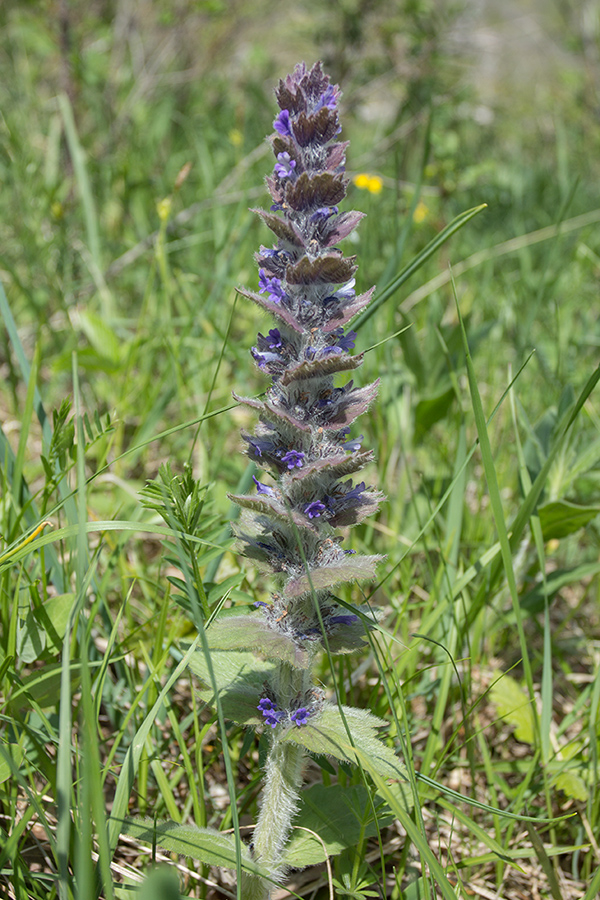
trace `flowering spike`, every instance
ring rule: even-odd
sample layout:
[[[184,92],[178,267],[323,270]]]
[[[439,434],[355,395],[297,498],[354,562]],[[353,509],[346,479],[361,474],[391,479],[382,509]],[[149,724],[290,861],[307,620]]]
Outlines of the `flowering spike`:
[[[307,734],[327,708],[322,691],[312,682],[312,660],[325,643],[332,653],[351,652],[361,646],[369,609],[342,607],[331,591],[340,582],[374,577],[379,556],[364,556],[342,546],[336,527],[354,525],[375,511],[384,496],[361,480],[349,478],[374,458],[372,452],[361,450],[362,435],[352,438],[350,425],[376,398],[378,382],[357,388],[348,375],[363,363],[362,353],[352,356],[357,334],[344,328],[370,301],[373,289],[357,296],[355,288],[356,258],[347,255],[336,245],[356,228],[363,213],[339,211],[349,182],[344,174],[347,143],[335,140],[341,130],[338,113],[340,92],[317,64],[309,69],[302,63],[279,84],[276,95],[280,108],[270,141],[276,158],[272,175],[265,180],[273,201],[269,211],[255,210],[277,239],[272,247],[262,246],[255,257],[258,267],[258,291],[238,291],[274,317],[277,325],[259,334],[251,351],[258,368],[272,379],[263,400],[235,398],[259,414],[255,434],[243,434],[248,456],[273,477],[273,487],[253,476],[256,492],[231,498],[243,508],[236,533],[244,554],[272,572],[278,586],[269,603],[260,600],[254,614],[225,619],[213,638],[219,647],[243,648],[244,617],[249,642],[254,641],[257,654],[274,661],[258,707],[271,738],[262,809],[254,837],[254,857],[276,877],[281,874],[281,854],[290,826],[301,778],[302,740],[288,745],[289,735]],[[269,887],[249,879],[244,896],[252,899],[269,897]]]
[[[276,159],[272,176],[266,180],[273,200],[272,212],[256,211],[279,240],[272,248],[262,246],[256,258],[259,266],[259,292],[239,291],[275,316],[278,325],[259,335],[251,352],[259,368],[273,380],[264,400],[242,400],[259,413],[259,425],[254,435],[244,434],[249,456],[276,478],[273,488],[254,478],[257,494],[234,498],[245,510],[236,532],[248,556],[266,563],[280,577],[283,597],[302,608],[306,621],[298,635],[319,627],[319,616],[309,596],[314,589],[321,604],[330,602],[329,588],[340,581],[373,576],[377,557],[349,556],[332,537],[332,528],[355,524],[378,508],[382,494],[367,487],[365,482],[342,481],[343,476],[359,470],[373,458],[371,452],[359,452],[362,438],[349,436],[351,422],[368,408],[377,393],[377,383],[357,388],[350,379],[338,384],[334,378],[360,366],[363,355],[350,356],[357,334],[343,328],[371,300],[372,290],[357,297],[355,290],[356,261],[332,245],[352,232],[363,214],[338,211],[348,183],[344,176],[346,143],[335,141],[340,129],[338,111],[340,92],[317,64],[309,69],[302,63],[279,84],[276,94],[280,107],[271,141]],[[262,608],[272,629],[289,632],[289,612],[278,620]],[[355,624],[338,616],[336,626]]]

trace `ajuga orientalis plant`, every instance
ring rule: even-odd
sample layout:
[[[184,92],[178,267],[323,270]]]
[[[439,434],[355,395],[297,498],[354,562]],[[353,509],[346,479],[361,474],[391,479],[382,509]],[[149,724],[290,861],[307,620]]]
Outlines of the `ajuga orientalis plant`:
[[[251,495],[232,496],[243,511],[235,531],[244,554],[272,574],[276,588],[268,602],[258,601],[255,613],[222,616],[207,631],[213,675],[224,716],[241,724],[263,728],[269,738],[260,813],[251,841],[251,858],[262,874],[243,872],[243,900],[268,898],[274,885],[286,875],[286,850],[299,804],[307,751],[374,766],[380,775],[398,779],[400,766],[393,752],[376,737],[382,721],[367,712],[337,705],[314,680],[313,665],[321,650],[333,655],[355,651],[365,644],[365,633],[376,622],[369,607],[342,605],[333,592],[338,583],[373,578],[380,556],[364,556],[344,547],[337,528],[358,523],[377,509],[383,495],[355,475],[374,458],[354,433],[354,422],[376,398],[377,383],[357,388],[348,374],[362,365],[363,354],[350,355],[357,335],[346,326],[370,301],[373,291],[355,295],[355,257],[346,257],[337,245],[356,228],[363,214],[338,209],[346,193],[345,158],[347,143],[339,142],[339,90],[316,63],[310,70],[302,63],[275,90],[280,110],[270,139],[277,162],[267,183],[273,202],[269,211],[255,210],[276,238],[273,247],[261,247],[257,255],[259,289],[239,291],[275,319],[275,326],[259,336],[251,352],[259,369],[271,379],[264,400],[235,397],[258,417],[256,430],[242,435],[248,456],[264,470]],[[191,666],[208,682],[206,662],[199,653]]]

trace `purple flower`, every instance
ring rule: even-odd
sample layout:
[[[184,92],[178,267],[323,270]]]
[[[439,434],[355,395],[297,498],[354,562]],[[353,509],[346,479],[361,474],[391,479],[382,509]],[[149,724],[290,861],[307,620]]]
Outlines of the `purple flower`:
[[[259,293],[268,293],[270,299],[274,299],[277,303],[286,298],[286,295],[282,287],[281,279],[274,277],[269,277],[266,273],[264,269],[259,269]]]
[[[355,278],[351,278],[350,280],[336,291],[334,295],[339,298],[349,299],[353,299],[355,296],[355,292],[354,288],[355,284]]]
[[[341,326],[330,333],[333,338],[336,341],[322,351],[323,356],[345,352],[347,352],[355,347],[356,332],[350,330],[346,336]]]
[[[301,468],[303,464],[303,462],[305,455],[302,451],[290,450],[282,457],[282,462],[286,463],[288,469],[293,469],[294,467]]]
[[[325,395],[319,398],[318,403],[319,408],[324,408],[330,405],[338,400],[346,391],[347,387],[345,388],[335,388],[326,392]]]
[[[261,256],[268,258],[277,258],[280,252],[277,248],[267,248],[262,245],[261,244],[259,252]]]
[[[262,712],[274,710],[276,709],[276,705],[273,701],[268,698],[262,698],[259,702],[257,708]]]
[[[310,217],[310,222],[315,222],[321,220],[326,220],[339,212],[337,205],[331,207],[321,207],[314,211]]]
[[[285,109],[278,114],[273,123],[274,130],[283,136],[292,136],[290,117],[289,111]]]
[[[342,499],[346,502],[349,500],[361,501],[361,494],[366,490],[366,486],[364,481],[359,484],[344,494]]]
[[[278,329],[271,329],[266,337],[260,333],[258,335],[258,346],[251,348],[251,352],[258,365],[261,369],[267,368],[269,364],[278,364],[281,368],[285,363],[284,357],[276,350],[283,347],[284,343],[281,335]]]
[[[350,614],[348,615],[339,615],[330,617],[327,624],[337,624],[352,625],[357,622],[359,617],[355,615]]]
[[[279,354],[274,353],[260,352],[256,347],[252,347],[251,352],[260,369],[265,369],[268,363],[281,363],[282,359]]]
[[[336,329],[337,345],[340,349],[346,352],[355,347],[356,332],[350,330],[345,336],[342,328]]]
[[[262,698],[257,707],[257,708],[265,718],[265,722],[273,728],[278,724],[285,715],[285,711],[278,710],[276,704],[268,698]]]
[[[313,501],[306,506],[304,510],[305,514],[311,519],[320,517],[321,513],[325,511],[326,507],[325,504],[320,501]]]
[[[341,511],[360,506],[363,501],[362,494],[366,491],[365,481],[352,488],[352,481],[348,481],[342,484],[338,484],[330,495],[325,498],[328,511],[332,514],[336,515]]]
[[[261,458],[263,454],[272,455],[276,452],[276,445],[272,440],[253,437],[243,434],[243,437],[254,450],[254,455]]]
[[[351,439],[347,440],[342,443],[342,447],[348,452],[357,452],[361,447],[362,441],[365,436],[361,435],[355,439]]]
[[[270,487],[260,482],[253,475],[252,477],[254,482],[256,486],[258,494],[264,494],[270,496],[275,496],[275,491]]]
[[[292,176],[296,167],[296,161],[291,159],[289,153],[285,152],[281,152],[277,156],[278,161],[275,165],[274,170],[276,175],[281,179]]]
[[[267,336],[265,339],[259,332],[259,338],[262,338],[267,344],[270,348],[274,349],[282,347],[283,343],[281,335],[278,328],[274,328],[269,331]]]
[[[294,711],[290,715],[290,719],[299,727],[303,725],[307,724],[310,714],[307,708],[301,707]]]
[[[335,110],[337,107],[337,98],[335,88],[333,85],[329,85],[319,99],[315,107],[315,112],[319,111],[321,108],[326,107],[331,110]]]

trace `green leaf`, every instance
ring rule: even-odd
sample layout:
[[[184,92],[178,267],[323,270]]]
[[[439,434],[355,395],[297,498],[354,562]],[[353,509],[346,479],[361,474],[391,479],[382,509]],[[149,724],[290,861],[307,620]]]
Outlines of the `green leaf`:
[[[584,563],[568,569],[559,569],[546,574],[546,589],[549,603],[557,593],[569,584],[581,583],[582,579],[594,576],[600,572],[600,562]],[[544,585],[540,582],[524,596],[521,602],[521,608],[531,614],[543,612],[545,602]]]
[[[554,781],[555,787],[564,792],[569,797],[584,802],[588,800],[589,796],[589,789],[581,777],[573,772],[562,772]]]
[[[33,609],[28,609],[23,618],[19,617],[17,628],[17,653],[21,661],[28,664],[40,659],[49,644],[54,646],[55,651],[54,656],[62,647],[62,638],[65,632],[70,611],[73,605],[74,595],[70,593],[55,596],[40,604]]]
[[[106,323],[102,317],[89,310],[81,310],[79,316],[79,323],[83,331],[96,352],[101,358],[106,360],[115,367],[120,363],[122,346],[112,328]]]
[[[303,650],[289,637],[272,630],[260,614],[249,614],[226,617],[214,623],[207,631],[207,638],[210,649],[229,650],[245,650],[251,646],[256,654],[267,659],[277,659],[299,668],[306,668],[309,661],[307,652]]]
[[[575,532],[582,528],[595,518],[600,512],[600,506],[582,506],[566,500],[559,500],[549,502],[538,507],[538,511],[544,540],[559,539]]]
[[[530,700],[514,678],[508,675],[504,675],[495,682],[490,691],[490,698],[497,708],[498,715],[515,728],[515,736],[517,740],[530,744],[534,743],[534,718]]]
[[[337,855],[347,848],[355,847],[361,838],[375,836],[377,829],[371,814],[371,805],[367,789],[362,785],[343,787],[339,784],[327,786],[316,784],[301,793],[301,811],[294,821],[294,830],[284,853],[283,864],[299,868],[324,862],[327,856]],[[313,830],[321,840],[309,833]]]
[[[236,844],[234,835],[223,834],[213,829],[197,827],[193,825],[182,825],[172,821],[154,823],[153,819],[129,818],[123,821],[121,833],[128,834],[141,841],[158,846],[169,852],[199,860],[208,865],[213,865],[236,870]],[[251,859],[250,850],[242,843],[241,848],[242,868],[249,873],[267,876],[266,872]]]
[[[446,415],[449,410],[456,395],[454,389],[450,387],[432,396],[425,397],[417,403],[415,411],[415,441],[420,440],[427,432],[430,428]]]
[[[40,668],[36,669],[22,679],[20,684],[11,695],[9,706],[12,710],[16,710],[30,703],[30,698],[42,709],[50,708],[58,705],[60,699],[61,663],[49,663]],[[70,662],[71,691],[75,691],[79,685],[81,669],[80,663]],[[100,661],[89,664],[95,668],[100,665]]]
[[[46,646],[46,633],[44,628],[40,624],[35,615],[34,611],[30,610],[27,614],[25,619],[19,618],[17,629],[17,654],[22,662],[29,664],[40,658]]]
[[[136,894],[137,900],[180,900],[179,881],[176,871],[171,867],[166,865],[155,868],[144,881],[138,893]]]
[[[12,743],[3,743],[0,755],[0,784],[8,779],[12,772],[12,768],[5,757],[9,757],[16,767],[20,767],[23,759],[24,751],[20,744]]]
[[[343,715],[337,707],[330,706],[326,708],[302,727],[291,726],[280,740],[299,744],[311,752],[331,756],[341,761],[359,762],[370,774],[374,772],[384,778],[393,779],[399,783],[404,803],[407,809],[412,808],[411,793],[409,789],[408,775],[405,767],[395,753],[378,738],[377,731],[386,723],[364,710],[347,707],[342,707]]]
[[[260,659],[251,652],[233,652],[225,650],[213,650],[210,655],[224,717],[239,724],[250,725],[262,725],[265,721],[257,712],[257,705],[264,691],[264,683],[273,668],[274,663]],[[211,708],[216,705],[207,663],[202,651],[197,651],[191,656],[188,666],[201,679],[200,696]],[[211,634],[209,629],[207,637]]]

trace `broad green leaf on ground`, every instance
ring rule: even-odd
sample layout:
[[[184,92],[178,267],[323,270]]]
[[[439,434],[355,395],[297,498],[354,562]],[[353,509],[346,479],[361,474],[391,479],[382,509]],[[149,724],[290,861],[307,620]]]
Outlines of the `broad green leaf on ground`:
[[[159,822],[155,823],[152,819],[125,819],[120,832],[130,835],[138,840],[158,846],[167,851],[202,861],[208,865],[213,865],[236,870],[236,843],[234,835],[221,833],[212,829],[180,824],[173,821]],[[242,867],[245,871],[262,875],[267,875],[251,858],[249,849],[242,843],[241,848]]]
[[[300,867],[319,864],[325,861],[324,844],[328,856],[337,855],[347,848],[356,846],[362,836],[369,837],[377,833],[376,824],[372,817],[369,793],[363,785],[344,787],[338,784],[327,786],[316,784],[301,793],[301,809],[294,821],[294,829],[284,854],[284,863],[289,866]],[[381,827],[391,820],[388,815],[387,822],[381,821]],[[313,830],[321,840],[309,833]]]
[[[8,779],[12,773],[12,768],[8,760],[9,758],[15,766],[20,767],[23,759],[24,751],[20,744],[12,743],[3,743],[0,752],[0,784]]]
[[[515,728],[515,736],[517,740],[530,744],[534,743],[534,719],[530,701],[526,693],[510,675],[504,675],[495,682],[490,691],[490,698],[496,706],[499,717]]]
[[[17,651],[20,659],[26,663],[30,663],[38,659],[47,646],[48,638],[58,652],[61,648],[61,644],[66,628],[69,616],[74,600],[74,594],[68,593],[52,597],[34,610],[29,610],[25,618],[19,621],[17,639]]]
[[[60,695],[61,671],[61,663],[49,663],[23,677],[20,684],[11,695],[8,708],[15,710],[25,705],[29,705],[29,697],[42,709],[50,708],[56,705],[57,699]],[[75,691],[79,685],[81,668],[79,663],[71,662],[69,667],[71,679],[71,690]],[[100,665],[99,661],[89,664],[92,668]]]
[[[257,711],[257,706],[264,692],[264,684],[275,663],[259,659],[254,653],[228,650],[213,650],[210,656],[224,717],[238,724],[253,725],[264,725],[264,719]],[[191,657],[189,667],[201,680],[199,695],[211,707],[215,707],[215,698],[211,683],[211,679],[206,659],[202,651],[198,650]]]
[[[590,792],[589,788],[581,777],[574,772],[568,771],[560,774],[554,780],[554,786],[565,793],[567,797],[584,802],[588,800]]]
[[[579,583],[585,578],[592,577],[600,572],[600,562],[585,563],[568,569],[557,569],[546,574],[545,590],[549,601],[563,588],[570,584]],[[521,602],[522,609],[532,614],[543,612],[545,603],[544,584],[540,582],[524,596]]]
[[[600,506],[582,506],[566,500],[557,500],[549,502],[538,507],[538,512],[544,540],[559,539],[575,532],[589,523],[600,513]]]

